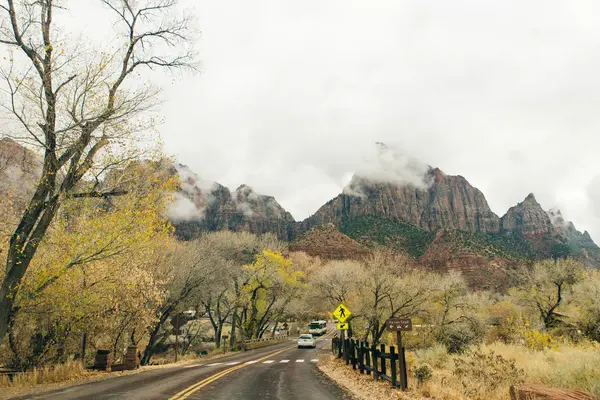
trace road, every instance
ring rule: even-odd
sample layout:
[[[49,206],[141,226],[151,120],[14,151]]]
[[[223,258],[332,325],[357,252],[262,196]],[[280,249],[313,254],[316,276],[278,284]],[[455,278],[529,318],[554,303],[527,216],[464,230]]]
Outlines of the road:
[[[331,346],[330,337],[317,339],[317,349],[298,349],[295,340],[280,344],[217,359],[189,365],[149,370],[136,374],[83,384],[60,390],[22,397],[20,399],[156,399],[168,400],[199,399],[258,399],[262,400],[275,399],[290,400],[352,399],[349,395],[323,375],[317,367],[319,353],[323,354],[328,352]]]

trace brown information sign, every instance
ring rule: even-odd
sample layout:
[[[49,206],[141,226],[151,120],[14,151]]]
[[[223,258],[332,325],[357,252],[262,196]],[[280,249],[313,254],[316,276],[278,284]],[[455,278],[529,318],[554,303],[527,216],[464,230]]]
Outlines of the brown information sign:
[[[391,318],[389,318],[386,322],[386,326],[388,330],[395,331],[411,331],[412,329],[412,323],[411,319]]]

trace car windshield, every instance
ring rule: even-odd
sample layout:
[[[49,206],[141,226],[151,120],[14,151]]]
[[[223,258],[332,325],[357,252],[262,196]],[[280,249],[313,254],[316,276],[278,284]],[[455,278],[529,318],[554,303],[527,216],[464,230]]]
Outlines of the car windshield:
[[[312,339],[312,336],[310,335],[302,335],[301,334],[300,339]]]

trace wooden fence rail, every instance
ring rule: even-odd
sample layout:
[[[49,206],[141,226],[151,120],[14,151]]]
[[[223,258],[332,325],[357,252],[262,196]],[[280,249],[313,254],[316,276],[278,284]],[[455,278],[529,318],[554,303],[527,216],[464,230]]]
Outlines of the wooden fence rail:
[[[398,353],[395,346],[387,346],[387,352],[385,344],[380,344],[378,348],[375,343],[362,342],[357,339],[346,339],[334,338],[332,341],[332,353],[339,358],[343,358],[346,365],[352,365],[353,370],[359,370],[361,374],[372,375],[375,381],[381,379],[390,382],[393,387],[399,387],[405,390],[407,386],[406,368],[402,368],[400,361],[404,358],[404,347],[400,347],[400,352]]]

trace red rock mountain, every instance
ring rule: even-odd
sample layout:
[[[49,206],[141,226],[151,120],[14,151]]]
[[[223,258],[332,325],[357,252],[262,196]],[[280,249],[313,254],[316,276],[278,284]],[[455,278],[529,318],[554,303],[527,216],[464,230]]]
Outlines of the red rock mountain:
[[[446,228],[464,230],[471,232],[498,232],[500,228],[500,218],[491,211],[484,195],[461,176],[449,176],[436,168],[429,171],[425,181],[431,181],[431,187],[424,189],[408,185],[399,185],[391,183],[372,183],[360,177],[355,176],[349,185],[347,192],[361,193],[361,196],[341,194],[323,206],[302,224],[305,229],[317,225],[331,222],[340,227],[344,219],[370,214],[405,222],[428,231],[433,231]]]
[[[294,230],[294,220],[291,214],[282,208],[273,197],[257,194],[247,185],[240,186],[233,192],[218,183],[203,180],[186,166],[181,164],[176,164],[174,173],[178,173],[181,181],[180,191],[177,195],[175,203],[170,208],[169,215],[179,237],[183,239],[192,239],[196,237],[203,231],[215,231],[225,229],[236,231],[246,231],[259,234],[269,232],[275,233],[281,240],[289,240]]]
[[[169,216],[176,229],[176,234],[183,239],[192,239],[204,231],[227,229],[234,231],[247,231],[258,234],[273,232],[282,240],[290,241],[293,248],[332,258],[339,258],[347,251],[349,255],[362,254],[365,248],[382,245],[410,255],[424,265],[441,269],[456,269],[463,265],[466,273],[506,265],[528,259],[573,255],[587,260],[590,265],[600,265],[600,250],[587,232],[581,233],[556,210],[544,211],[532,194],[511,209],[501,218],[491,211],[484,195],[461,176],[447,175],[437,168],[423,168],[422,184],[401,183],[356,175],[343,193],[323,205],[315,214],[299,223],[272,197],[258,194],[245,184],[232,191],[218,183],[204,180],[184,165],[176,164],[170,168],[170,173],[179,175],[181,184],[174,203],[169,210]],[[0,191],[5,194],[28,193],[24,183],[34,183],[39,175],[39,156],[9,139],[1,139],[0,144]],[[326,228],[312,229],[322,225]]]

